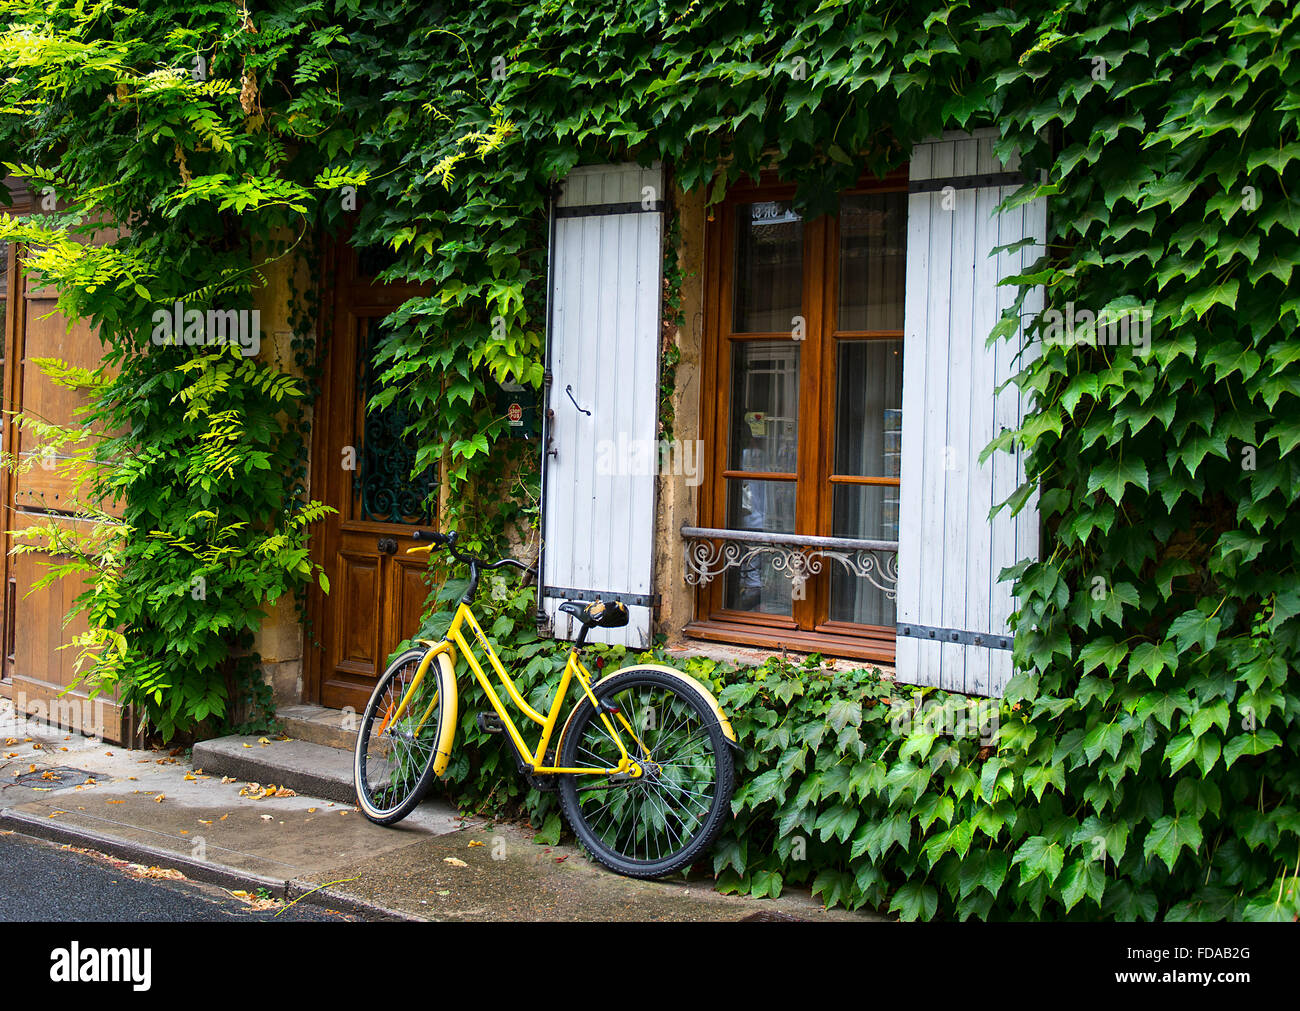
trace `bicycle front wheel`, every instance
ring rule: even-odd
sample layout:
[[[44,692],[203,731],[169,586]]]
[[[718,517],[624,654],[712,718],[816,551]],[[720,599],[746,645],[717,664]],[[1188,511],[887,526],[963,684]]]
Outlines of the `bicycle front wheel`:
[[[592,691],[603,706],[618,710],[608,714],[629,756],[642,767],[643,775],[633,778],[596,774],[561,774],[559,788],[564,813],[575,834],[595,859],[616,872],[636,878],[659,877],[687,867],[706,851],[722,828],[734,787],[734,768],[729,745],[715,713],[699,693],[679,677],[659,670],[633,669],[602,680]],[[585,697],[576,709],[562,744],[560,765],[569,768],[616,768],[622,753],[597,711]]]
[[[384,826],[398,821],[414,810],[437,773],[434,766],[448,720],[455,720],[454,683],[448,686],[445,655],[436,656],[413,693],[411,689],[427,650],[416,648],[399,655],[378,682],[362,717],[354,759],[354,776],[358,805],[368,819]]]

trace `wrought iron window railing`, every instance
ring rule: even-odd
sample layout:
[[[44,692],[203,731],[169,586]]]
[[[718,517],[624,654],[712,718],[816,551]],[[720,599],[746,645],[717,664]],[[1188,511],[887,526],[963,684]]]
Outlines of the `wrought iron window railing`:
[[[680,529],[683,540],[687,583],[696,586],[707,584],[727,571],[764,556],[771,557],[774,570],[788,573],[794,590],[798,590],[809,577],[821,574],[826,561],[835,562],[857,577],[866,579],[890,599],[895,599],[898,575],[897,562],[898,542],[685,526]]]

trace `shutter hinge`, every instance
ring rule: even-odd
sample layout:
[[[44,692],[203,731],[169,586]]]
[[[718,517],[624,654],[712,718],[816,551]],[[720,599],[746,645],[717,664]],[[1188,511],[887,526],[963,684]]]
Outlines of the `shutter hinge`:
[[[1012,636],[952,628],[900,623],[896,628],[897,635],[941,642],[980,646],[990,648],[1007,650],[1012,649]]]

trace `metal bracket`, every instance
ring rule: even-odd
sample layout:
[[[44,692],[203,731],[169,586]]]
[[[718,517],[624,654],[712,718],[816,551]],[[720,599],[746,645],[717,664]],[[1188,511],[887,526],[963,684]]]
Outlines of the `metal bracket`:
[[[1024,184],[1026,180],[1022,173],[1016,172],[1003,172],[990,174],[961,176],[923,180],[909,181],[908,188],[909,193],[922,193],[940,191],[949,187],[955,190],[990,188]]]
[[[962,629],[898,623],[896,630],[897,635],[930,640],[1008,650],[1012,649],[1012,636],[1006,635],[974,632]]]
[[[555,209],[556,219],[642,213],[662,213],[666,208],[665,201],[651,201],[648,206],[640,201],[561,207]]]
[[[588,601],[605,600],[616,600],[630,606],[658,607],[660,603],[660,594],[640,594],[625,592],[588,590],[549,586],[544,589],[543,597],[550,598]]]

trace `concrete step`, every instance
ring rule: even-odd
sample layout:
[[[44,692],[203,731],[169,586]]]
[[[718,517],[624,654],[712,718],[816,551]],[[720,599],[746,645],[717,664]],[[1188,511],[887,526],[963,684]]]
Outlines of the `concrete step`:
[[[284,727],[284,735],[298,740],[351,752],[354,748],[360,719],[359,714],[346,710],[335,710],[316,705],[299,704],[277,707],[276,716]]]
[[[252,736],[229,736],[200,742],[193,747],[192,763],[207,773],[234,777],[245,781],[286,786],[301,794],[349,804],[355,803],[352,751],[299,739],[283,741]],[[259,740],[270,740],[262,745]]]

